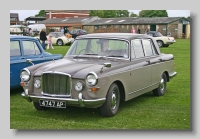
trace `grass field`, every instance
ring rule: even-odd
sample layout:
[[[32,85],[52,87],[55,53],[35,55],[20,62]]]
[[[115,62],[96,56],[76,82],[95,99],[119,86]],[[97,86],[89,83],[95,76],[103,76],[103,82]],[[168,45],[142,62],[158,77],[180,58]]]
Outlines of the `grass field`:
[[[122,102],[120,106],[119,110],[116,116],[109,118],[102,117],[98,109],[81,108],[73,107],[67,107],[67,109],[50,109],[46,111],[37,111],[33,106],[33,104],[28,102],[24,99],[21,96],[22,89],[11,90],[10,95],[10,129],[79,129],[117,129],[146,130],[144,129],[153,130],[190,130],[191,126],[190,99],[190,40],[186,39],[177,39],[175,44],[165,48],[161,48],[161,53],[170,53],[174,54],[175,58],[175,69],[178,73],[176,77],[167,84],[167,90],[165,95],[161,97],[154,97],[151,92],[147,93],[143,95],[126,102]],[[55,46],[53,50],[48,50],[48,52],[53,53],[59,53],[64,56],[70,46]]]

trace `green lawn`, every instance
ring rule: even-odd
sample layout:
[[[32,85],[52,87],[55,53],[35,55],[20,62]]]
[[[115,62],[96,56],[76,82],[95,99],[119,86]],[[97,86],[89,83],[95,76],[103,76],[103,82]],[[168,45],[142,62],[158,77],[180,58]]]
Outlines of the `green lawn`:
[[[120,106],[119,110],[116,116],[109,118],[102,117],[98,109],[94,109],[73,107],[67,107],[67,109],[50,109],[46,111],[37,111],[33,106],[33,104],[28,102],[24,99],[21,96],[22,89],[15,89],[10,92],[10,129],[133,129],[131,130],[138,129],[142,130],[147,129],[184,130],[188,130],[191,128],[190,113],[190,40],[186,39],[177,39],[175,44],[171,45],[168,47],[161,48],[161,53],[170,53],[174,54],[175,58],[175,69],[178,73],[176,77],[172,81],[167,84],[167,90],[165,95],[161,97],[154,97],[151,92],[147,93],[143,95],[126,102],[122,102]],[[59,53],[64,56],[70,46],[54,46],[55,50],[48,50],[48,52],[53,53]]]

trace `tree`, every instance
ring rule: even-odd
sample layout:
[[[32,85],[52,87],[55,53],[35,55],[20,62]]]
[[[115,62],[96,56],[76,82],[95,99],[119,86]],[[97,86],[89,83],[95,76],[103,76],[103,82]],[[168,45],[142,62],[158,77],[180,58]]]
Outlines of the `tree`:
[[[138,17],[138,15],[133,13],[132,11],[130,14],[130,17]]]
[[[128,17],[129,15],[129,14],[128,10],[90,10],[90,16],[97,16],[101,18],[109,18],[124,17]]]
[[[129,17],[129,14],[128,10],[116,10],[116,17]]]
[[[45,10],[40,10],[38,14],[35,15],[35,17],[46,17],[46,15]]]
[[[104,18],[113,18],[117,17],[117,15],[116,10],[104,10]]]
[[[102,10],[90,10],[90,16],[99,16],[97,17],[103,18],[104,16],[104,11]]]
[[[168,14],[166,10],[141,10],[139,13],[139,17],[168,17]]]

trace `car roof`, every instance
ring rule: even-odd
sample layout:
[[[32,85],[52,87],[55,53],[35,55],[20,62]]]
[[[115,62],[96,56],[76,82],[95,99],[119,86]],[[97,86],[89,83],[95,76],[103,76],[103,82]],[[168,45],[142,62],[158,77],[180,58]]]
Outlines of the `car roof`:
[[[146,32],[149,33],[156,33],[158,31],[148,31],[150,32]]]
[[[153,38],[150,36],[145,34],[141,34],[125,33],[91,33],[93,34],[89,34],[78,36],[77,39],[86,38],[113,38],[126,39],[128,40],[140,38]]]
[[[26,36],[16,35],[10,35],[10,39],[29,39],[38,40],[35,38],[30,36]]]

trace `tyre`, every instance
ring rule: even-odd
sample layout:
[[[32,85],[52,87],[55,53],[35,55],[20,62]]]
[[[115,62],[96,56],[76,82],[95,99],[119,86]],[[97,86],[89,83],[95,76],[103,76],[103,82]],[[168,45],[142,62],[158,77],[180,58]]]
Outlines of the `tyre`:
[[[40,111],[48,109],[48,107],[44,107],[40,106],[38,102],[33,102],[33,104],[36,110]]]
[[[63,42],[60,38],[58,41],[57,39],[57,45],[59,46],[63,46]]]
[[[163,73],[160,80],[158,88],[154,89],[153,92],[154,96],[163,96],[165,94],[167,85],[167,78],[165,73]]]
[[[158,46],[161,47],[163,46],[163,42],[159,40],[160,41],[157,41]]]
[[[113,83],[110,87],[107,93],[106,100],[104,104],[100,107],[100,109],[102,116],[108,117],[112,117],[112,116],[116,115],[116,114],[118,111],[120,103],[120,92],[118,87],[116,83]]]

